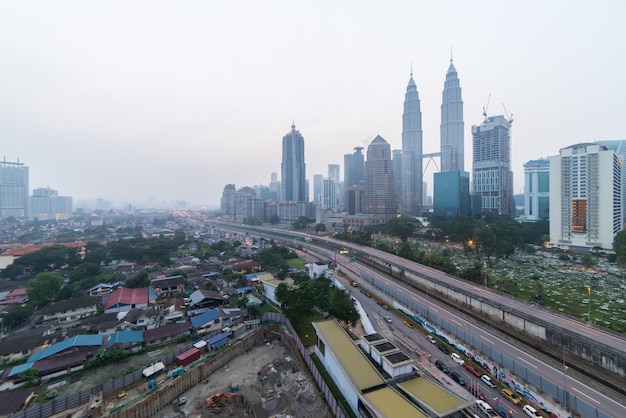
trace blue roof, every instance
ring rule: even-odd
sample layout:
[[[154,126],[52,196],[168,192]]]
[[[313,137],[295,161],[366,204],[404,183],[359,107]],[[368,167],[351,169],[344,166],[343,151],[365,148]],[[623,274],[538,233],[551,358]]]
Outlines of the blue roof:
[[[239,292],[248,292],[252,291],[252,287],[248,286],[246,286],[235,289]]]
[[[29,362],[19,365],[18,365],[12,368],[8,376],[9,377],[20,374],[22,372],[29,369],[33,366],[34,362]]]
[[[211,309],[211,310],[200,315],[191,318],[192,326],[195,328],[199,328],[208,323],[214,320],[220,316],[219,310],[215,309]]]
[[[228,331],[227,332],[223,332],[212,337],[207,340],[207,343],[212,344],[219,342],[228,338],[232,333],[233,332]]]
[[[143,342],[143,330],[138,330],[136,331],[119,331],[112,334],[108,342],[107,349],[116,344],[132,343]]]
[[[29,362],[33,362],[50,357],[72,347],[101,346],[103,339],[103,335],[78,335],[55,344],[46,348],[40,352],[32,355],[28,360]]]

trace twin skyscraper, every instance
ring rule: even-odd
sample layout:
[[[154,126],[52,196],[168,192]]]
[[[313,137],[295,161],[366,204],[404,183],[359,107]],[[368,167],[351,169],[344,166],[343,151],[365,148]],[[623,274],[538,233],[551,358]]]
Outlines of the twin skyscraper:
[[[424,205],[423,174],[423,142],[422,119],[419,96],[416,84],[411,73],[405,96],[402,125],[401,172],[396,174],[399,184],[399,192],[398,201],[400,208],[400,212],[406,215],[421,216],[421,210]],[[451,61],[446,76],[443,93],[441,109],[440,146],[441,172],[464,171],[464,135],[463,104],[460,83],[456,69]]]

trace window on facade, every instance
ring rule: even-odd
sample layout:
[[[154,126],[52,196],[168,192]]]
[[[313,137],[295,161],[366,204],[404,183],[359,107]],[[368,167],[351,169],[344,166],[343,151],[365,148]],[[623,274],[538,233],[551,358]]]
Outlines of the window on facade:
[[[572,202],[572,231],[582,232],[586,231],[586,200],[582,199],[574,199]]]

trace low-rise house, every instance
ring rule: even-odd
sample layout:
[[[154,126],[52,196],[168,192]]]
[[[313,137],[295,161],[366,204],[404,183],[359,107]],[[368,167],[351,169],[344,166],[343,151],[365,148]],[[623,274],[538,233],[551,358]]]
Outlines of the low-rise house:
[[[151,307],[149,308],[134,308],[126,313],[120,313],[119,315],[125,314],[122,320],[123,321],[122,328],[135,330],[142,329],[142,330],[155,328],[160,315],[159,309]]]
[[[150,286],[155,292],[158,298],[167,298],[171,297],[174,293],[186,291],[185,290],[186,281],[183,275],[173,276],[153,279],[150,284]]]
[[[112,292],[114,288],[120,285],[118,281],[118,283],[100,283],[85,290],[90,296],[97,296],[101,297],[107,295]]]
[[[176,340],[180,336],[185,336],[190,334],[190,326],[188,322],[181,323],[175,323],[144,331],[144,342],[146,346],[150,346],[165,343]]]
[[[83,348],[91,348],[90,352],[97,352],[103,345],[103,335],[77,335],[47,347],[29,357],[28,362],[34,362],[64,353],[69,352],[77,352]]]
[[[222,319],[222,327],[232,327],[243,322],[245,317],[244,312],[239,308],[218,308]]]
[[[136,273],[135,268],[135,264],[131,262],[125,262],[117,264],[116,268],[116,272],[121,273],[125,275],[133,275]]]
[[[255,271],[259,271],[261,268],[261,264],[255,261],[251,260],[246,260],[248,261],[238,262],[223,266],[223,270],[230,270],[236,273],[242,274],[246,274]]]
[[[61,332],[45,335],[40,328],[23,330],[22,332],[10,334],[4,338],[0,339],[0,363],[5,364],[24,360],[36,352],[39,351],[63,338]]]
[[[163,306],[163,323],[168,324],[179,322],[187,320],[185,318],[186,307],[183,298],[173,298],[167,300]]]
[[[156,300],[156,295],[152,289],[148,288],[129,288],[121,287],[109,294],[103,308],[105,313],[129,311],[134,308],[144,308],[148,306],[150,302]]]
[[[14,305],[22,304],[28,302],[28,297],[27,293],[26,288],[18,288],[12,290],[8,293],[3,301],[0,301],[0,303],[5,304],[16,304]]]
[[[111,335],[108,340],[107,345],[107,349],[113,349],[120,348],[133,351],[138,351],[141,347],[144,341],[144,331],[140,330],[135,330],[131,331],[118,331]]]
[[[212,309],[204,313],[193,317],[192,316],[191,321],[193,330],[200,334],[210,332],[217,330],[221,330],[222,326],[221,313],[218,309]]]
[[[121,322],[118,318],[118,313],[114,312],[110,313],[106,313],[84,319],[81,323],[81,328],[89,333],[105,335],[111,335],[120,328]]]
[[[190,301],[189,304],[189,308],[193,310],[198,309],[206,308],[210,308],[220,306],[224,303],[225,299],[221,294],[215,291],[200,289],[192,293],[189,297]]]
[[[308,273],[310,278],[313,279],[324,276],[326,271],[328,268],[328,264],[326,263],[319,262],[315,262],[313,263],[307,263],[306,266],[308,269]]]
[[[275,294],[276,289],[280,283],[284,283],[288,285],[293,285],[291,279],[280,280],[276,278],[270,273],[266,273],[258,276],[259,280],[263,286],[263,292],[264,296],[275,304],[279,305],[279,303],[276,299]]]
[[[43,315],[43,322],[46,323],[65,324],[77,321],[81,319],[95,315],[98,311],[101,298],[89,296],[83,296],[85,297],[73,298],[52,303],[48,305],[41,310],[41,314]]]

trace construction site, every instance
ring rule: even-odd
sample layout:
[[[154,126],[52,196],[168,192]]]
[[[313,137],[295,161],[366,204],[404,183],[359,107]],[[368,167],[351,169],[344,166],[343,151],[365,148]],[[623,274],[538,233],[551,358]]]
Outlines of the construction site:
[[[300,418],[332,416],[308,372],[292,339],[280,325],[274,325],[267,328],[254,330],[241,338],[217,356],[206,356],[185,367],[173,367],[162,372],[156,377],[108,396],[103,396],[101,392],[94,395],[88,404],[71,412],[67,410],[63,417],[96,417],[109,416],[125,418],[154,417],[204,417],[223,416],[273,418],[296,417]]]

